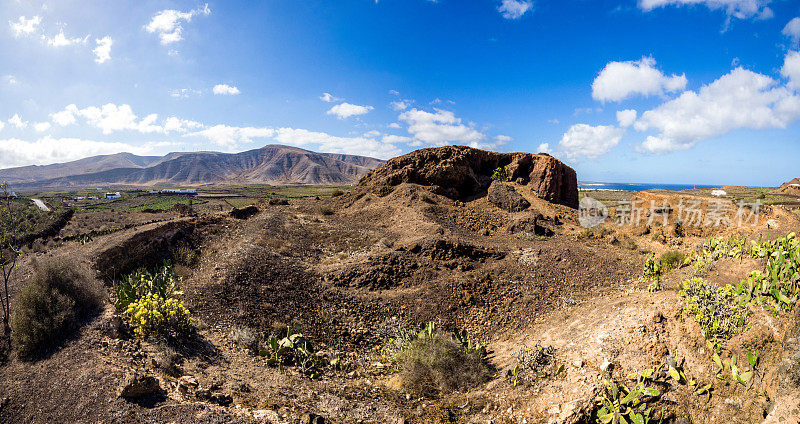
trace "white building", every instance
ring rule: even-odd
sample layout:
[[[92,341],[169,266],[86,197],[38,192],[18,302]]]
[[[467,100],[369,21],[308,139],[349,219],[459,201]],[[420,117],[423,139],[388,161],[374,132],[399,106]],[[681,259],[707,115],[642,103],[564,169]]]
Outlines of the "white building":
[[[728,195],[727,194],[726,190],[716,189],[711,191],[711,195],[716,197],[720,197]]]
[[[106,193],[105,196],[106,199],[120,199],[121,197],[121,196],[120,192],[116,192],[112,193]]]

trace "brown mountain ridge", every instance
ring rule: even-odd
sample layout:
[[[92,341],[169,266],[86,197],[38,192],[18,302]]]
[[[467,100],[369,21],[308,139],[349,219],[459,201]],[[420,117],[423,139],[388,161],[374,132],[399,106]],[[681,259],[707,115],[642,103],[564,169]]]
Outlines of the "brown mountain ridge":
[[[173,153],[163,156],[139,156],[127,153],[91,157],[67,163],[39,166],[30,166],[0,170],[0,181],[7,181],[19,190],[53,188],[75,188],[108,185],[147,186],[170,185],[180,186],[204,184],[230,185],[239,184],[297,184],[320,185],[353,184],[371,170],[383,164],[383,160],[362,156],[328,153],[318,153],[294,147],[279,145],[269,145],[265,147],[238,153],[202,152]]]

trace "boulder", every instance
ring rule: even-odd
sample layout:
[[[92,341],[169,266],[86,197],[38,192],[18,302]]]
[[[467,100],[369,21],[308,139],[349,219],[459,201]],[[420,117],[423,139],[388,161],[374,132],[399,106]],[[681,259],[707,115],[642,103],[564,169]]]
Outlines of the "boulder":
[[[488,201],[502,209],[511,212],[520,212],[530,207],[530,203],[509,184],[498,181],[493,181],[489,187],[487,197]]]
[[[140,398],[156,394],[162,391],[159,382],[154,376],[138,372],[134,372],[126,376],[125,381],[119,392],[119,397],[130,398]]]
[[[578,208],[578,194],[577,177],[574,170],[556,159],[546,154],[516,153],[499,153],[462,146],[444,146],[446,147],[421,149],[392,159],[380,167],[370,172],[360,180],[358,187],[368,189],[375,193],[382,193],[403,183],[411,183],[430,187],[434,191],[455,200],[474,198],[485,195],[493,180],[492,176],[508,181],[513,181],[532,194],[547,201],[568,206],[574,208]]]

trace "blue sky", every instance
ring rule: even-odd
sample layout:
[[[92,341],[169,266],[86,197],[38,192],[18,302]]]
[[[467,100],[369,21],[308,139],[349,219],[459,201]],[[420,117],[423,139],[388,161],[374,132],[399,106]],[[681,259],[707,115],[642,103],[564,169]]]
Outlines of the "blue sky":
[[[50,163],[121,151],[146,154],[201,150],[240,151],[276,143],[322,151],[352,153],[387,158],[422,147],[462,144],[502,151],[549,152],[574,167],[583,181],[775,185],[800,175],[800,3],[786,0],[379,0],[207,2],[179,1],[2,1],[0,9],[0,167]]]

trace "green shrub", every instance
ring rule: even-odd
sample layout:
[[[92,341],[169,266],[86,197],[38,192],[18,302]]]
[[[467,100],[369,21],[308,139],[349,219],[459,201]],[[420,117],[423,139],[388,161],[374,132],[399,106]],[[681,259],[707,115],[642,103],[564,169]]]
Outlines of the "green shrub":
[[[402,386],[407,390],[424,395],[433,395],[471,388],[487,381],[492,376],[492,370],[485,357],[485,349],[469,349],[451,335],[435,331],[431,331],[411,341],[398,355],[397,359],[401,368],[400,379]]]
[[[496,168],[493,172],[491,179],[497,181],[507,181],[508,179],[507,173],[505,167],[501,166],[501,167]]]
[[[703,335],[709,339],[721,338],[726,339],[745,329],[747,324],[747,316],[746,303],[740,301],[735,288],[730,285],[719,287],[709,286],[707,282],[701,278],[692,278],[684,282],[680,294],[686,302],[685,310],[690,313],[703,329]]]
[[[198,251],[194,249],[186,243],[182,243],[174,249],[173,253],[173,257],[176,263],[185,266],[191,266],[195,265],[198,261],[200,256]]]
[[[35,273],[25,285],[18,296],[11,324],[12,330],[12,341],[19,354],[23,357],[28,357],[51,348],[56,345],[77,328],[81,321],[97,311],[101,306],[105,295],[100,284],[92,278],[87,270],[63,259],[51,259],[36,266]]]
[[[151,272],[143,269],[128,275],[124,277],[122,282],[117,284],[115,306],[120,311],[126,310],[131,303],[149,295],[154,294],[163,299],[171,298],[179,289],[179,279],[175,274],[172,266],[169,261],[164,261],[164,265],[155,272]]]
[[[659,263],[661,267],[661,271],[662,275],[674,269],[676,269],[683,265],[686,258],[685,254],[679,251],[669,251],[662,254],[659,258]]]

